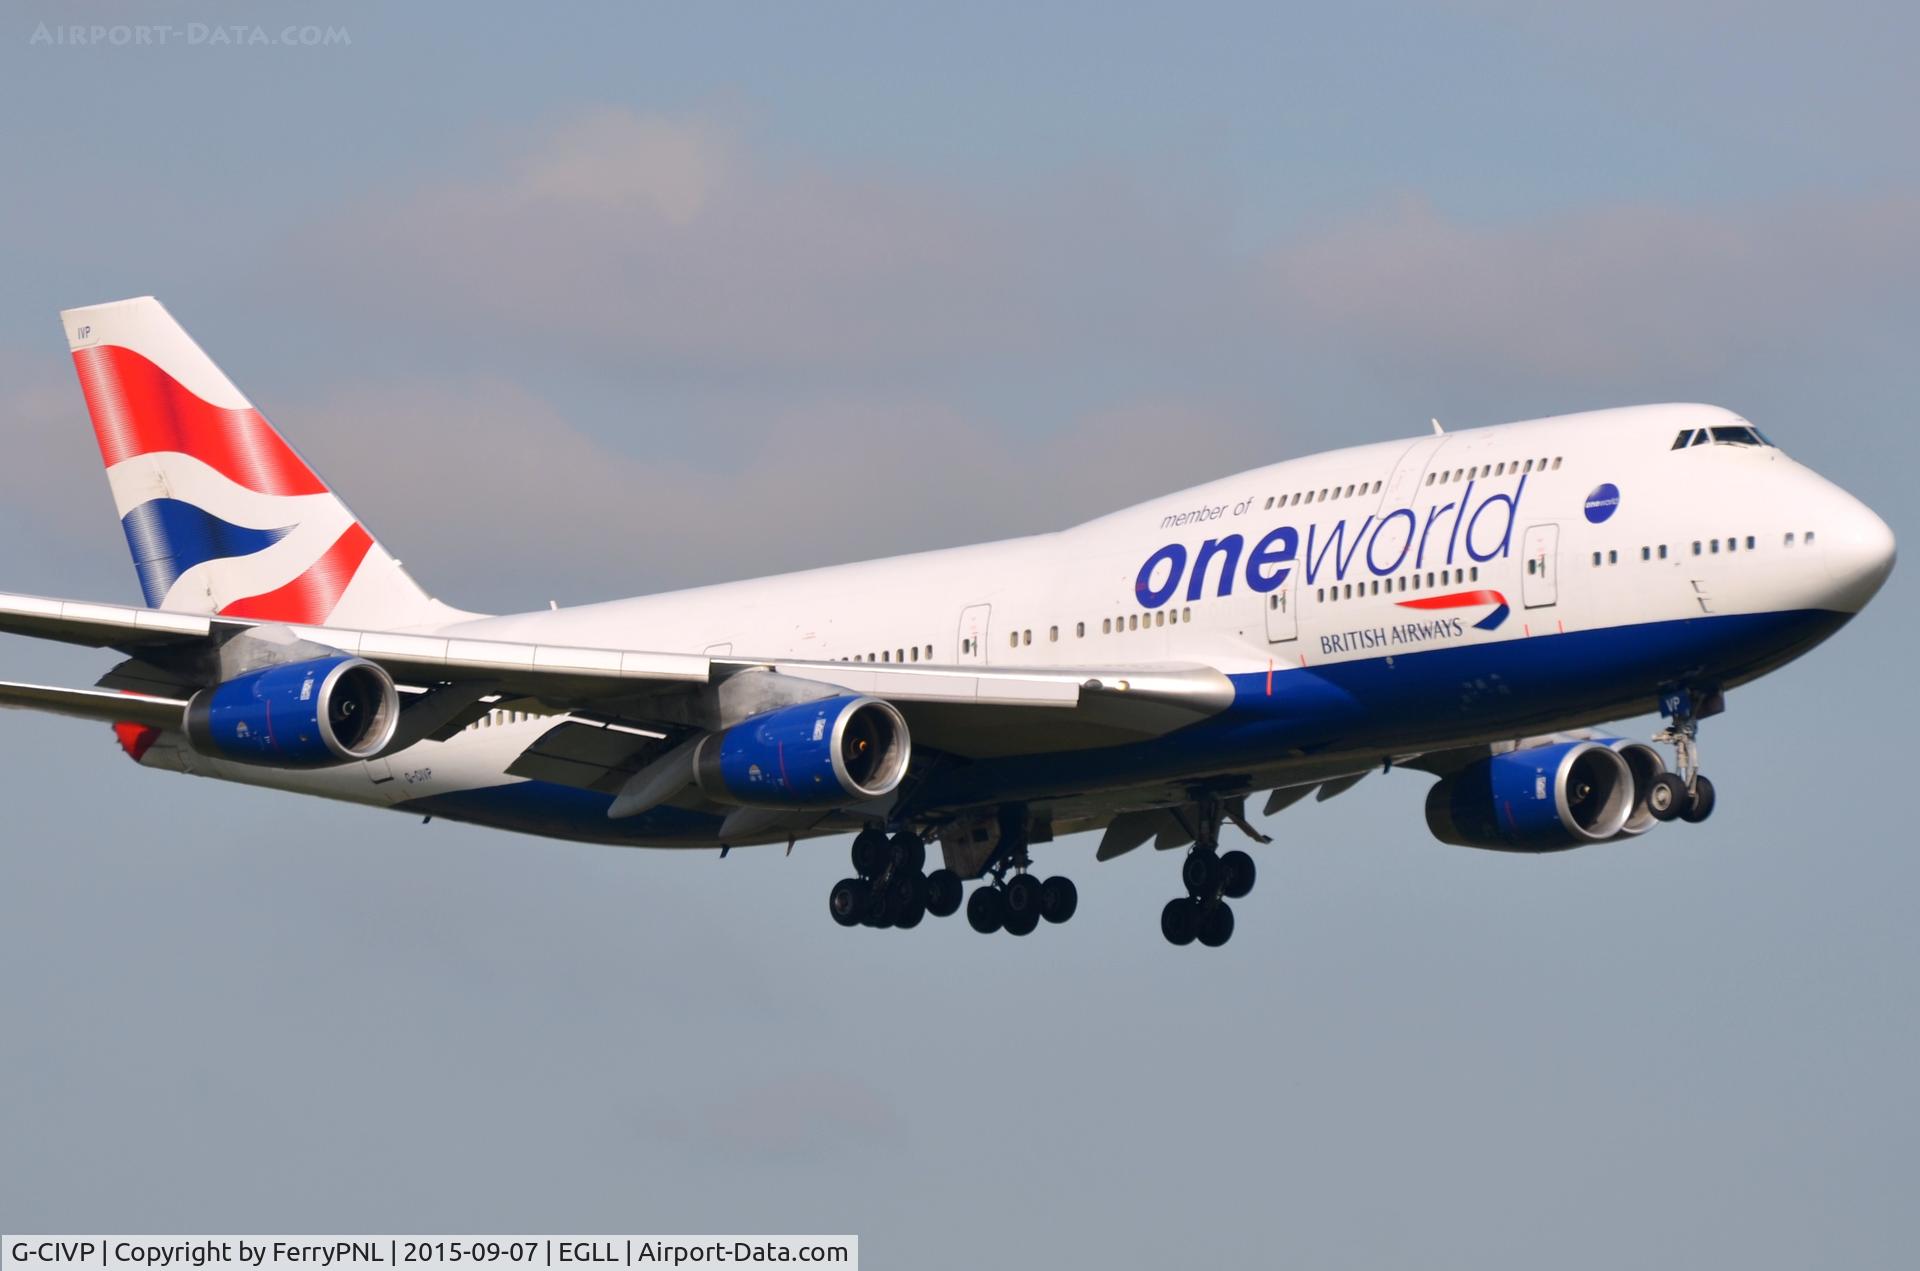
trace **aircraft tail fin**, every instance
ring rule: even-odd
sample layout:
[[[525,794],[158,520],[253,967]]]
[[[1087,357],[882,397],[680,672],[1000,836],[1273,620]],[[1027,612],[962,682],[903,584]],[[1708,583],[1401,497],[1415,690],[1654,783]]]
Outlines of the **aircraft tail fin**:
[[[387,629],[433,625],[467,616],[429,597],[156,299],[143,297],[64,311],[62,317],[114,498],[148,607],[310,625]]]

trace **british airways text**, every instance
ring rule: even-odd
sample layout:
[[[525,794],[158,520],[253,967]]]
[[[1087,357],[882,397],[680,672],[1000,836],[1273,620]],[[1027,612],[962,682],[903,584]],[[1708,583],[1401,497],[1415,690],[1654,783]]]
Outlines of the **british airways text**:
[[[1183,543],[1169,543],[1148,556],[1136,576],[1135,595],[1141,606],[1154,610],[1174,600],[1183,588],[1188,602],[1202,600],[1210,570],[1218,561],[1216,596],[1230,595],[1238,573],[1255,593],[1272,593],[1285,583],[1297,562],[1303,564],[1306,584],[1343,580],[1364,570],[1381,577],[1403,569],[1452,564],[1460,553],[1476,564],[1507,556],[1527,477],[1522,475],[1509,493],[1489,493],[1475,500],[1476,481],[1468,482],[1459,501],[1438,503],[1425,511],[1424,525],[1410,506],[1366,517],[1356,526],[1344,518],[1328,526],[1308,524],[1302,554],[1302,533],[1292,525],[1274,528],[1248,548],[1244,535],[1233,533],[1205,540],[1191,553]]]

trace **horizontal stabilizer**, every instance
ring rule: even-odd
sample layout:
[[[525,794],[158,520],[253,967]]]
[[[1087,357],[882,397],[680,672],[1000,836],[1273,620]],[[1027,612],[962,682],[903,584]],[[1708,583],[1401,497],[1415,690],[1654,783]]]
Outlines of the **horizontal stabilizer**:
[[[144,724],[163,729],[179,729],[183,726],[187,700],[98,689],[83,689],[0,682],[0,708],[28,709],[111,723],[124,722]]]

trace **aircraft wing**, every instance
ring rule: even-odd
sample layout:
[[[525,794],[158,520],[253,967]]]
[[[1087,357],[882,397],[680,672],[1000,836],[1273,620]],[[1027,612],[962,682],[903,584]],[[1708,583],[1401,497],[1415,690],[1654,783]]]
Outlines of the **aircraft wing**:
[[[1223,710],[1234,698],[1230,680],[1211,667],[998,668],[768,659],[466,639],[450,636],[299,626],[0,593],[0,631],[125,652],[149,666],[191,666],[227,640],[254,628],[270,628],[380,664],[403,686],[470,686],[504,698],[522,698],[607,720],[639,725],[713,726],[719,685],[746,671],[765,671],[883,698],[904,710],[917,741],[963,756],[1016,753],[1126,742],[1169,732]],[[1005,709],[1035,708],[1035,716],[1019,729],[1005,728]]]

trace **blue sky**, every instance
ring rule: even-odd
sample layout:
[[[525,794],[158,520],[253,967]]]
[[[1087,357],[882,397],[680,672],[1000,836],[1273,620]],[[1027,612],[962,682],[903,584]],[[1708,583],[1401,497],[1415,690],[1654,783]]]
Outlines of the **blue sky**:
[[[470,608],[533,607],[1055,527],[1170,487],[1323,447],[1607,404],[1689,398],[1729,404],[1910,533],[1920,194],[1910,7],[1631,3],[1562,13],[1539,6],[800,6],[183,5],[16,5],[0,28],[0,409],[14,457],[0,472],[0,588],[124,600],[137,595],[54,316],[61,306],[156,293],[433,590]],[[12,832],[0,864],[0,1224],[10,1228],[859,1230],[876,1265],[1290,1261],[1321,1266],[1895,1265],[1914,1242],[1915,876],[1902,800],[1914,594],[1899,572],[1865,618],[1803,663],[1739,694],[1705,739],[1723,805],[1708,825],[1535,862],[1439,847],[1420,824],[1421,779],[1402,773],[1280,817],[1234,943],[1214,958],[1166,949],[1153,929],[1175,862],[1138,855],[1095,868],[1090,839],[1054,847],[1084,897],[1075,924],[1017,943],[935,923],[909,933],[839,932],[822,912],[842,846],[714,858],[573,847],[198,784],[127,765],[102,729],[5,714]],[[47,46],[40,23],[342,27],[344,46]],[[88,682],[101,659],[9,641],[7,677]]]

